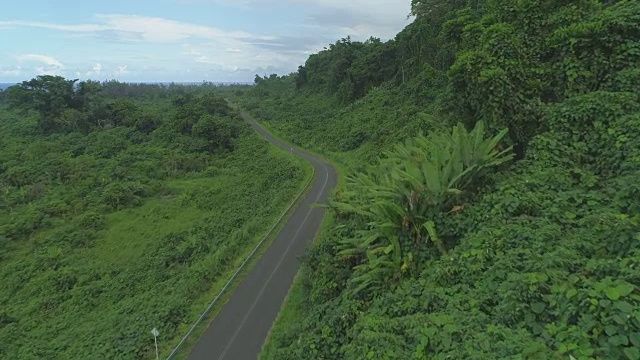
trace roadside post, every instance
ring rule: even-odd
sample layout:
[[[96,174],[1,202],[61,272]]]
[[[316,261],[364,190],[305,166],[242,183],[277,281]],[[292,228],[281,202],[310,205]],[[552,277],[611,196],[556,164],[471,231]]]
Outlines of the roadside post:
[[[155,348],[156,354],[156,359],[158,360],[159,358],[158,348],[157,341],[157,337],[160,334],[158,330],[154,327],[151,331],[154,337]]]

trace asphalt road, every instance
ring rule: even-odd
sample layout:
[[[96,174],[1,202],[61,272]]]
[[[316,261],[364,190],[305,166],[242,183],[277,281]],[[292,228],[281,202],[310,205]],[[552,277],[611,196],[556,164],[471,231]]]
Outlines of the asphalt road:
[[[189,355],[188,360],[252,360],[256,359],[300,267],[299,257],[316,236],[326,210],[322,207],[314,207],[313,204],[326,204],[331,191],[337,183],[337,172],[331,165],[297,148],[292,148],[267,134],[250,116],[243,114],[243,118],[260,134],[275,145],[309,161],[315,169],[315,177],[309,191],[268,248],[236,289],[229,300],[210,324]]]

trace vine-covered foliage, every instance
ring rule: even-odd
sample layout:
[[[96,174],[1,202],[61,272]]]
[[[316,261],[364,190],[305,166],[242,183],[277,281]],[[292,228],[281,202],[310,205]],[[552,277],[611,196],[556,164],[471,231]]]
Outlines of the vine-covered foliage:
[[[282,153],[271,150],[221,98],[211,95],[208,87],[187,87],[178,94],[155,96],[155,86],[148,96],[138,92],[139,86],[133,85],[135,97],[107,95],[116,88],[128,95],[127,84],[80,84],[58,77],[40,77],[8,90],[8,100],[15,110],[0,104],[0,297],[0,359],[147,359],[156,355],[150,329],[158,327],[160,351],[166,354],[183,336],[229,276],[299,190],[306,173],[302,164]]]
[[[358,43],[346,38],[314,56],[293,76],[273,77],[240,94],[227,93],[285,137],[345,162],[352,172],[332,203],[330,225],[306,257],[301,275],[261,357],[269,359],[640,359],[640,71],[640,5],[637,1],[473,0],[411,1],[415,20],[391,41]],[[467,153],[468,143],[451,136],[453,127],[464,123],[452,133],[470,133],[478,121],[486,125],[487,151],[477,153],[495,156],[497,164],[468,179],[472,184],[464,189],[450,183],[466,166],[447,171],[453,154]],[[376,48],[388,57],[380,67],[371,62],[370,74],[354,71]],[[362,93],[345,91],[359,83],[373,84]]]
[[[439,236],[436,223],[441,224],[442,215],[455,211],[465,202],[489,169],[511,159],[510,150],[496,151],[496,147],[507,131],[485,140],[484,124],[480,121],[472,132],[467,132],[461,124],[450,134],[441,134],[430,138],[420,137],[387,153],[382,163],[366,172],[357,174],[347,182],[348,191],[341,194],[340,201],[333,204],[343,216],[351,214],[363,217],[364,228],[356,232],[355,236],[341,239],[339,256],[355,262],[353,281],[355,285],[354,292],[359,294],[366,290],[378,290],[394,286],[406,274],[417,274],[422,271],[423,261],[429,258],[446,255],[447,249],[456,245],[457,239]]]

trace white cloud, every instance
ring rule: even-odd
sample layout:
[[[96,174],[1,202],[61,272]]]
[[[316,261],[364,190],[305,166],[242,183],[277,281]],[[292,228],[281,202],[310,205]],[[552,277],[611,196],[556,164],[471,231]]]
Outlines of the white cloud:
[[[102,25],[92,24],[68,25],[50,23],[29,21],[0,21],[0,27],[14,28],[19,26],[32,27],[37,27],[49,29],[54,30],[66,31],[79,32],[93,32],[108,29]]]
[[[400,0],[351,0],[347,1],[343,0],[288,0],[294,3],[312,4],[345,12],[359,16],[365,15],[379,23],[402,23],[410,13],[410,1]]]
[[[119,76],[130,72],[128,69],[128,65],[122,65],[115,68],[114,74],[115,76]]]
[[[35,69],[35,73],[38,75],[61,75],[61,70],[60,68],[52,67],[41,66],[37,66]]]
[[[315,4],[318,8],[314,11],[309,11],[307,23],[323,27],[333,28],[336,35],[343,37],[350,34],[355,40],[363,40],[372,36],[388,39],[394,38],[396,34],[412,21],[406,17],[410,14],[410,1],[406,0],[285,0],[296,3]]]
[[[34,27],[78,33],[87,33],[97,35],[108,32],[122,39],[164,43],[178,42],[190,38],[196,38],[213,40],[218,39],[234,39],[247,40],[251,39],[268,40],[276,40],[273,36],[253,34],[241,31],[227,31],[214,27],[183,22],[157,17],[149,17],[136,15],[114,14],[96,14],[96,18],[100,24],[61,25],[52,23],[23,21],[0,21],[0,26],[19,26]]]
[[[251,55],[265,51],[259,47],[259,42],[273,42],[277,40],[275,36],[255,34],[243,31],[228,31],[209,26],[176,21],[164,18],[114,14],[102,14],[94,16],[100,24],[62,25],[38,22],[4,22],[7,24],[43,28],[68,32],[75,34],[114,38],[118,40],[133,41],[141,43],[133,52],[145,46],[148,51],[154,43],[160,46],[172,46],[181,45],[189,50],[171,57],[171,47],[166,48],[167,60],[148,54],[144,63],[153,63],[156,67],[162,64],[180,68],[185,59],[190,62],[217,68],[211,70],[220,72],[229,71],[236,71],[241,68],[262,66],[267,64],[263,62],[252,64]],[[99,75],[103,67],[97,63],[92,70],[77,70],[86,77]],[[128,53],[126,57],[101,58],[101,62],[110,63],[124,60],[136,55]],[[126,66],[122,65],[114,69],[113,75],[118,76],[131,73]],[[38,69],[47,73],[56,72],[64,66],[59,66],[54,68]],[[75,67],[71,73],[77,72]],[[157,46],[152,50],[157,51]]]
[[[33,67],[35,74],[40,75],[60,75],[64,68],[64,64],[55,58],[51,56],[36,54],[24,54],[24,55],[15,56],[19,63],[39,63]]]
[[[178,21],[167,18],[125,14],[96,14],[89,20],[74,24],[61,24],[31,21],[0,21],[0,28],[9,27],[18,31],[23,27],[39,28],[66,33],[67,44],[78,44],[78,49],[82,49],[83,38],[91,37],[90,42],[104,49],[93,52],[91,58],[73,56],[67,52],[58,54],[65,64],[50,56],[30,54],[20,56],[19,62],[34,61],[40,64],[35,70],[46,73],[59,73],[63,70],[78,77],[114,76],[118,79],[139,77],[154,78],[178,77],[182,75],[192,78],[198,74],[207,74],[224,79],[233,76],[251,81],[255,73],[272,72],[283,74],[292,72],[307,59],[308,55],[341,38],[351,35],[354,40],[366,40],[370,35],[387,39],[391,38],[409,22],[406,17],[410,9],[409,0],[274,0],[267,2],[263,0],[177,0],[187,5],[195,3],[215,3],[240,8],[235,16],[245,16],[247,12],[259,13],[268,6],[295,12],[290,24],[278,24],[278,35],[225,29],[215,26]],[[275,26],[266,19],[264,29]],[[237,21],[238,26],[242,26],[242,21]],[[23,70],[23,75],[30,72]]]
[[[392,38],[405,26],[410,22],[406,17],[410,14],[411,6],[409,0],[274,0],[267,2],[263,0],[198,0],[202,2],[209,2],[242,9],[258,9],[262,7],[273,7],[278,6],[285,7],[298,6],[306,16],[306,24],[316,26],[338,37],[350,35],[356,39],[362,40],[372,36],[388,39]],[[196,0],[181,0],[187,2]]]
[[[185,46],[185,50],[179,54],[185,58],[185,62],[190,62],[205,65],[213,70],[225,72],[243,72],[255,73],[256,69],[261,68],[275,68],[275,71],[283,73],[293,71],[306,56],[301,52],[297,53],[288,53],[284,51],[276,51],[262,48],[256,44],[237,44],[240,48],[230,52],[220,52],[215,44],[193,44]],[[247,77],[253,77],[253,74]]]
[[[27,62],[31,61],[43,63],[50,66],[59,68],[63,68],[64,66],[62,63],[53,57],[44,55],[34,54],[26,54],[17,56],[18,61],[23,62]]]
[[[20,76],[22,68],[21,66],[17,66],[11,69],[0,68],[0,76],[7,77],[15,77]]]
[[[261,4],[264,3],[257,0],[175,0],[179,3],[185,5],[200,4],[204,4],[211,3],[243,9],[251,9],[256,3]]]
[[[102,70],[102,65],[99,63],[95,63],[92,68],[92,69],[86,72],[85,75],[87,77],[95,76],[99,76],[101,74]]]

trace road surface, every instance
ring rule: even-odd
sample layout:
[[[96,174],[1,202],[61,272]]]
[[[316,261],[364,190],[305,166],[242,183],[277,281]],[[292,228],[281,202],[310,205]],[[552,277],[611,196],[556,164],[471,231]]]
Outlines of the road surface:
[[[220,311],[190,353],[188,360],[256,360],[266,338],[292,284],[300,264],[298,259],[316,236],[326,210],[321,207],[312,207],[313,204],[326,204],[331,191],[337,183],[337,172],[331,165],[299,149],[291,147],[270,136],[248,115],[242,114],[243,118],[260,134],[275,145],[309,161],[315,169],[315,177],[309,191],[261,258],[256,263],[236,289],[229,300]]]

